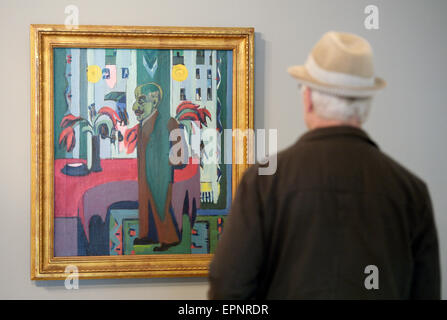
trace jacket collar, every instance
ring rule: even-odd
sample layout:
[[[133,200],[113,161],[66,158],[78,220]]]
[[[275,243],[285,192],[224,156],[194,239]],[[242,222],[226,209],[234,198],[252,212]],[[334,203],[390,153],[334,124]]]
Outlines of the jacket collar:
[[[351,126],[333,126],[331,127],[317,128],[309,131],[304,134],[298,139],[298,143],[305,142],[327,139],[340,138],[352,138],[356,139],[361,140],[366,143],[368,143],[377,148],[378,146],[368,135],[365,131],[359,128]]]

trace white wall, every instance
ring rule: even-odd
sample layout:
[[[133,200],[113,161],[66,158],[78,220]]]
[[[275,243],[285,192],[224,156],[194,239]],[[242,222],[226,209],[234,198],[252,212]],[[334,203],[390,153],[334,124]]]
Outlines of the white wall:
[[[296,84],[285,71],[289,65],[302,63],[313,45],[324,32],[331,29],[357,33],[369,39],[375,51],[377,73],[388,81],[389,87],[376,98],[371,116],[366,128],[384,150],[424,179],[429,184],[436,213],[442,252],[444,298],[447,298],[447,219],[446,215],[447,199],[443,194],[447,188],[447,152],[444,140],[447,136],[446,112],[447,91],[445,87],[447,47],[447,21],[443,16],[447,11],[447,1],[392,1],[272,0],[207,0],[75,1],[34,1],[0,0],[0,29],[2,48],[0,52],[1,73],[0,84],[1,91],[0,160],[0,204],[1,208],[0,237],[0,298],[115,298],[200,299],[206,297],[207,279],[187,279],[107,280],[81,281],[79,291],[64,290],[63,282],[33,282],[29,280],[30,180],[30,129],[29,24],[63,24],[65,19],[64,9],[67,4],[76,4],[80,10],[80,24],[187,26],[255,26],[255,127],[279,128],[278,143],[281,149],[291,144],[305,131]],[[377,4],[380,11],[380,30],[368,31],[363,27],[364,9],[367,4]]]

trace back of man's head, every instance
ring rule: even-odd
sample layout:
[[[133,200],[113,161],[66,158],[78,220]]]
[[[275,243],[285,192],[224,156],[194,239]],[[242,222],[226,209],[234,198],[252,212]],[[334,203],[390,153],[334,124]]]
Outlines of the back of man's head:
[[[326,93],[306,86],[302,86],[301,91],[303,96],[304,110],[307,122],[309,114],[310,112],[312,117],[311,121],[320,123],[320,126],[324,126],[324,123],[353,125],[360,126],[366,121],[370,111],[372,98],[345,97],[343,96]],[[312,123],[308,126],[313,127]],[[309,98],[305,98],[307,94]]]

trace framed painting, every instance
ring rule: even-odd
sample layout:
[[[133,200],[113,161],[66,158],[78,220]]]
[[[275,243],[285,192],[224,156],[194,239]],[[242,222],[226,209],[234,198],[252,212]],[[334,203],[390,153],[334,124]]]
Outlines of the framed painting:
[[[207,276],[209,263],[225,224],[226,219],[237,184],[247,166],[246,161],[234,161],[240,154],[245,160],[253,153],[252,146],[234,130],[244,132],[253,128],[253,68],[254,28],[80,26],[75,30],[59,25],[32,25],[30,30],[31,50],[32,184],[31,189],[31,280],[65,279],[67,267],[74,267],[80,278],[121,278]]]

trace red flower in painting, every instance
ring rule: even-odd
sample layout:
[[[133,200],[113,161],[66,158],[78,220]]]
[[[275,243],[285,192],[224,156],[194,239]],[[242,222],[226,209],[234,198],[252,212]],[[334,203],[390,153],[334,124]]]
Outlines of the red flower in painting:
[[[207,118],[211,119],[211,114],[206,108],[202,108],[198,105],[194,104],[188,100],[184,102],[180,103],[176,110],[176,119],[181,123],[187,121],[196,121],[200,123],[200,128],[202,125],[207,126]]]
[[[67,152],[71,152],[73,149],[75,145],[75,137],[73,128],[70,126],[69,126],[63,130],[60,135],[59,140],[59,144],[61,144],[65,145]]]
[[[211,119],[211,115],[209,111],[208,110],[204,108],[197,109],[198,113],[199,111],[200,118],[200,122],[206,126],[207,126],[207,118]]]
[[[63,128],[67,128],[68,126],[72,126],[78,122],[78,121],[83,120],[83,118],[74,116],[75,115],[69,114],[65,116],[64,116],[60,124],[61,127]]]
[[[113,123],[113,126],[116,128],[117,121],[121,121],[121,120],[116,111],[109,107],[106,106],[99,109],[98,113],[101,114],[109,116]]]
[[[133,152],[135,150],[137,142],[138,134],[138,124],[133,127],[126,130],[124,136],[124,144],[127,149],[126,153],[129,154]]]
[[[81,117],[70,114],[65,115],[62,119],[60,125],[64,129],[59,136],[59,144],[64,144],[68,153],[75,147],[75,137],[73,127],[83,122],[88,126],[83,128],[83,132],[87,131],[94,135],[100,135],[104,139],[109,137],[112,143],[115,141],[115,134],[117,127],[117,122],[121,120],[116,111],[109,107],[105,106],[98,111],[98,113],[94,112],[94,116],[88,120]]]

